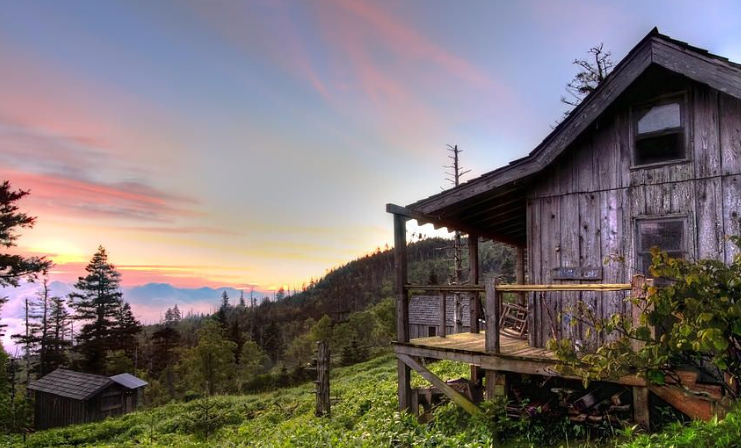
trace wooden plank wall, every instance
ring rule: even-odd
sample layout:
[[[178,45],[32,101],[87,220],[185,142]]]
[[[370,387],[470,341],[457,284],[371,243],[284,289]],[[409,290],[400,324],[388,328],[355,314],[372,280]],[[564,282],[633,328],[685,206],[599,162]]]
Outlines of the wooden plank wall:
[[[687,216],[690,257],[713,258],[730,262],[738,250],[727,240],[726,235],[741,234],[741,101],[702,85],[684,80],[689,121],[686,125],[689,161],[647,169],[631,169],[631,135],[629,106],[616,107],[594,124],[587,133],[549,167],[529,191],[527,205],[528,247],[528,269],[531,283],[559,283],[551,278],[551,269],[562,266],[603,267],[603,283],[628,282],[637,271],[634,239],[636,219],[661,216]],[[531,315],[531,345],[542,347],[552,337],[571,337],[590,347],[600,344],[602,335],[587,341],[585,325],[570,325],[568,311],[581,301],[601,317],[630,312],[621,292],[599,293],[534,293],[529,296]],[[604,265],[605,258],[623,258],[625,262],[611,261]],[[562,312],[566,318],[557,319]]]

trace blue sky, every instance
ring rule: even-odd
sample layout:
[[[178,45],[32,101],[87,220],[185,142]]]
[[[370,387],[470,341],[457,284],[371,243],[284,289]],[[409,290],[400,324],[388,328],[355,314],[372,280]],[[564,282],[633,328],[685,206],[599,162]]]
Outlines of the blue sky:
[[[406,204],[441,190],[447,143],[463,148],[463,163],[477,176],[528,153],[547,133],[565,109],[559,100],[575,70],[571,62],[602,41],[617,61],[656,25],[665,34],[741,61],[741,3],[668,1],[524,1],[520,2],[415,0],[221,1],[51,1],[21,2],[0,0],[0,177],[33,192],[23,205],[39,222],[20,239],[19,252],[50,255],[58,264],[52,279],[67,282],[75,278],[100,243],[123,272],[126,286],[157,282],[190,288],[202,286],[269,289],[288,284],[296,286],[392,240],[390,217],[383,212],[386,202]]]

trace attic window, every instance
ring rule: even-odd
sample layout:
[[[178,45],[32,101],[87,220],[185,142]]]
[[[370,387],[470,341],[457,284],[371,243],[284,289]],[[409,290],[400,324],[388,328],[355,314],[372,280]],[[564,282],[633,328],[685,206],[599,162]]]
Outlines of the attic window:
[[[644,165],[686,159],[684,121],[684,104],[679,98],[673,98],[642,107],[634,109],[634,128],[635,142],[634,165]]]

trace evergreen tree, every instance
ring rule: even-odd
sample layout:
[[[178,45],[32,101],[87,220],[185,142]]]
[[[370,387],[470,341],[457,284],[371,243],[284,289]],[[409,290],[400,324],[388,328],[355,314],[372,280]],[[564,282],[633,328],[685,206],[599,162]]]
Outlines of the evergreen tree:
[[[245,342],[245,338],[240,325],[239,319],[234,318],[229,328],[228,335],[228,339],[235,344],[235,360],[238,364],[240,361],[240,357],[242,348]]]
[[[218,393],[223,393],[227,391],[229,384],[235,373],[235,344],[223,337],[222,331],[217,322],[207,319],[197,333],[198,339],[198,344],[185,352],[182,362],[182,369],[188,385],[196,390],[201,390],[209,396]]]
[[[26,385],[29,383],[32,369],[31,364],[31,360],[37,349],[39,341],[38,332],[34,320],[38,318],[35,308],[33,299],[26,298],[24,302],[24,333],[13,334],[11,338],[19,345],[23,347],[23,355],[26,377]]]
[[[20,212],[17,202],[27,195],[29,191],[13,190],[9,182],[5,181],[0,184],[0,247],[9,248],[15,246],[19,236],[18,230],[22,228],[32,228],[35,222],[35,218]],[[12,286],[17,288],[21,279],[33,280],[37,279],[39,274],[44,273],[50,268],[52,262],[42,257],[26,257],[4,253],[0,253],[0,287]],[[0,311],[8,298],[0,296]],[[4,335],[5,325],[0,325],[0,338]]]
[[[18,190],[12,190],[9,181],[4,181],[0,186],[0,246],[8,248],[13,247],[19,236],[17,232],[21,228],[32,228],[35,222],[35,218],[20,212],[17,202],[28,194],[28,191]],[[29,257],[0,253],[0,287],[9,286],[17,287],[20,280],[25,278],[32,280],[36,279],[40,273],[46,272],[51,265],[51,261],[37,257]]]
[[[166,326],[152,333],[151,340],[153,344],[152,361],[152,372],[153,376],[157,376],[168,367],[174,365],[177,359],[177,351],[181,341],[181,336],[179,331],[170,326]]]
[[[244,291],[240,291],[240,295],[239,304],[240,309],[242,309],[246,307],[246,304],[244,296]]]
[[[114,330],[115,348],[121,350],[131,359],[135,354],[138,348],[137,338],[136,337],[142,330],[142,326],[135,317],[128,302],[122,302],[118,311],[118,318]]]
[[[108,351],[116,348],[115,338],[117,325],[119,321],[122,302],[122,293],[119,289],[121,274],[116,270],[114,265],[109,263],[106,251],[101,245],[86,268],[87,276],[79,278],[74,286],[78,291],[70,294],[71,305],[75,312],[74,319],[84,322],[77,337],[78,344],[75,348],[82,356],[82,368],[86,371],[93,373],[104,373]]]
[[[60,297],[52,296],[49,313],[49,328],[47,345],[47,350],[45,358],[41,363],[40,374],[44,375],[53,371],[58,367],[66,365],[68,361],[67,354],[67,350],[72,343],[64,337],[70,320],[69,312],[67,311],[64,299]]]
[[[222,293],[221,300],[222,298],[221,308],[229,308],[230,305],[229,301],[229,297],[226,291],[223,291]]]

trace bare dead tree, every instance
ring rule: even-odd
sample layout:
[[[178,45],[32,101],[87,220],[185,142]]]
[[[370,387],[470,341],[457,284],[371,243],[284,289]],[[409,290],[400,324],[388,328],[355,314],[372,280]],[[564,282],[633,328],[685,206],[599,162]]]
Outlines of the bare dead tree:
[[[447,156],[451,160],[451,164],[443,167],[450,171],[445,171],[446,179],[449,182],[455,187],[459,186],[464,175],[470,172],[470,170],[465,170],[460,163],[460,155],[463,151],[456,145],[447,145],[447,150],[451,153]],[[463,283],[461,243],[461,232],[456,230],[454,234],[453,256],[455,276],[451,283],[459,285]],[[457,332],[461,331],[462,319],[461,320],[462,309],[460,293],[456,293],[455,298],[454,319]]]
[[[614,62],[611,58],[611,52],[604,49],[604,44],[601,43],[597,46],[591,47],[587,52],[589,56],[584,59],[574,59],[573,64],[577,66],[579,70],[572,80],[567,84],[566,88],[567,96],[561,96],[561,102],[573,108],[579,105],[585,97],[594,91],[606,78],[615,66]]]

